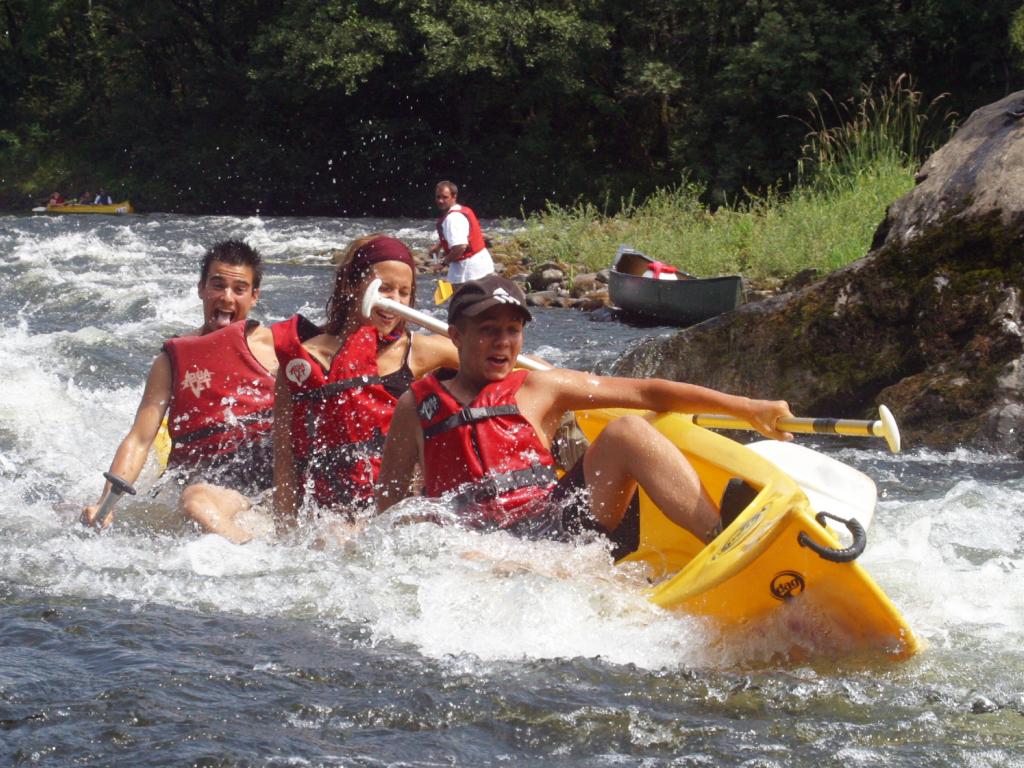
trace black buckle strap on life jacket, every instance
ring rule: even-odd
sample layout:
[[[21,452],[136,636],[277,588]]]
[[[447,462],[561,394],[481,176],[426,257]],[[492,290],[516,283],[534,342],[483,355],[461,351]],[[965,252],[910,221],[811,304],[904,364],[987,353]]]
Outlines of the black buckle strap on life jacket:
[[[441,433],[490,418],[502,416],[518,415],[520,412],[516,404],[479,407],[466,406],[457,413],[431,426],[424,429],[424,439],[429,439]]]
[[[293,401],[325,401],[342,392],[355,388],[381,384],[382,380],[379,375],[364,375],[334,382],[321,387],[296,392],[292,394]]]
[[[546,487],[557,482],[557,476],[550,466],[535,464],[527,468],[489,476],[470,484],[453,498],[457,508],[465,505],[484,504],[506,493],[526,487]]]
[[[172,442],[173,446],[187,445],[194,442],[241,427],[243,428],[252,423],[259,422],[270,422],[273,415],[273,409],[265,409],[239,418],[233,423],[223,422],[199,429],[193,432],[173,437]]]

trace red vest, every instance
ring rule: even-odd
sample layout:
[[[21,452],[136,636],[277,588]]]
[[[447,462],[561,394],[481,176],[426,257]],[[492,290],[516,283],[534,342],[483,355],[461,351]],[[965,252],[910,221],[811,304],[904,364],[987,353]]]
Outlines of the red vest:
[[[372,499],[380,467],[381,453],[397,399],[381,385],[377,364],[378,334],[373,326],[363,326],[348,337],[334,357],[329,372],[302,345],[302,341],[319,334],[320,330],[304,317],[297,315],[274,327],[275,350],[291,394],[293,407],[291,435],[294,458],[303,478],[312,480],[314,497],[319,506],[347,506]]]
[[[247,330],[255,321],[239,321],[217,331],[201,336],[175,338],[165,342],[163,349],[170,361],[172,372],[172,397],[169,405],[168,428],[172,443],[168,466],[193,465],[203,460],[235,453],[242,444],[270,440],[275,378],[254,356],[247,343]]]
[[[448,216],[453,213],[461,213],[467,218],[470,227],[467,246],[463,254],[458,261],[467,259],[486,248],[483,232],[473,211],[465,205],[459,205],[458,209],[450,209],[439,217],[436,222],[436,227],[441,245],[446,254],[451,249],[443,234],[443,223]]]
[[[514,397],[530,372],[518,369],[504,379],[485,386],[469,406],[464,407],[444,388],[436,373],[411,384],[424,437],[424,460],[425,496],[436,497],[457,490],[456,509],[471,522],[506,527],[540,512],[539,507],[531,502],[547,497],[556,481],[552,456],[528,421],[519,411]],[[447,379],[455,373],[447,371],[441,374]]]

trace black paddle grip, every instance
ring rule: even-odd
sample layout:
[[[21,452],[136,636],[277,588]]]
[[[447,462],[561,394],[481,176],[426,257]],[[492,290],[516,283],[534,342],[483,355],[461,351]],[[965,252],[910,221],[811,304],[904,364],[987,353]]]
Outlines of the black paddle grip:
[[[112,487],[111,491],[119,495],[126,493],[130,495],[136,495],[136,491],[134,487],[118,476],[108,472],[103,473],[106,480],[110,482]]]

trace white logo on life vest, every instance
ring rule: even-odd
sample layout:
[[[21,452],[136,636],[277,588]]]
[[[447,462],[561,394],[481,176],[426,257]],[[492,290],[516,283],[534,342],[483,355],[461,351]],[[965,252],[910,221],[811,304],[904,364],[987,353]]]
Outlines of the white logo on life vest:
[[[182,384],[182,389],[190,389],[194,395],[198,398],[203,390],[210,387],[212,375],[209,370],[204,369],[197,371],[188,371],[185,375]]]
[[[513,304],[521,306],[520,300],[510,294],[502,287],[497,287],[492,293],[492,298],[493,298],[502,303]]]
[[[422,420],[429,422],[438,411],[440,404],[440,400],[436,394],[431,394],[419,405],[419,414]]]
[[[286,378],[296,384],[301,386],[310,375],[312,371],[310,363],[306,360],[297,358],[290,361],[286,366],[285,372]]]

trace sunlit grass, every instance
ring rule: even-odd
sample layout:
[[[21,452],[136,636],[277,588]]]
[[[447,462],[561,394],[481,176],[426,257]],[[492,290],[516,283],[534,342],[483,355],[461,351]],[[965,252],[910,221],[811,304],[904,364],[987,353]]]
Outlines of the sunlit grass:
[[[554,205],[526,219],[526,226],[514,244],[534,261],[555,260],[596,271],[609,266],[619,245],[628,244],[654,258],[702,276],[738,273],[753,279],[784,278],[811,267],[825,274],[865,255],[889,204],[913,188],[915,167],[929,150],[949,136],[951,116],[938,114],[936,100],[925,106],[910,82],[901,77],[877,94],[866,87],[858,98],[847,102],[813,99],[812,119],[820,127],[810,130],[794,188],[785,195],[774,190],[713,211],[701,202],[701,189],[690,182],[656,192],[640,204],[623,200],[616,215],[606,215],[588,202],[569,207]]]

